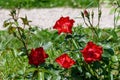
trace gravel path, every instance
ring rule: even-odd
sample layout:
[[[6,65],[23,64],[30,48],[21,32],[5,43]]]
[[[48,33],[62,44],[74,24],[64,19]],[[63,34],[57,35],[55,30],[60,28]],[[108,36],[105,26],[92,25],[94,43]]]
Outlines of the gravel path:
[[[75,26],[81,24],[85,25],[84,24],[82,18],[80,16],[81,11],[83,11],[83,9],[79,9],[67,8],[52,8],[48,9],[46,8],[44,9],[29,9],[31,10],[21,9],[20,12],[20,16],[23,17],[26,15],[27,15],[28,19],[31,20],[32,20],[31,25],[35,25],[41,28],[49,28],[53,26],[55,24],[56,20],[57,20],[62,16],[70,16],[71,19],[72,17],[75,21],[74,27]],[[101,29],[102,28],[113,28],[113,22],[114,24],[113,20],[114,18],[113,14],[110,14],[110,10],[112,9],[109,8],[102,8],[102,16],[100,24]],[[0,9],[0,30],[4,30],[3,25],[4,20],[6,20],[11,17],[9,16],[10,10]],[[95,12],[94,23],[95,24],[97,24],[97,9],[95,8],[91,8],[93,9],[88,9],[88,11],[94,10],[93,11]],[[120,22],[119,23],[120,25]]]

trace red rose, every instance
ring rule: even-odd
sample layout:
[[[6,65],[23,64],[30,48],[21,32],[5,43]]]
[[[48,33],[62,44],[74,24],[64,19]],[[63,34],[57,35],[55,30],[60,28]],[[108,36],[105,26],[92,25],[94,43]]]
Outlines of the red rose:
[[[40,64],[45,62],[45,58],[49,57],[48,56],[48,54],[46,54],[46,53],[42,47],[38,47],[40,48],[33,49],[31,50],[31,54],[30,52],[28,59],[29,57],[29,64],[37,66]]]
[[[76,22],[72,19],[69,19],[69,17],[62,17],[58,20],[57,20],[53,28],[58,30],[58,34],[61,34],[62,32],[65,33],[72,33],[72,31],[73,23]]]
[[[101,58],[103,51],[102,47],[100,46],[98,46],[92,42],[88,42],[86,46],[82,51],[81,49],[82,56],[83,54],[84,60],[87,62],[85,63],[90,63],[94,61],[99,61]]]
[[[75,62],[75,61],[69,57],[65,52],[64,54],[63,54],[57,58],[56,59],[55,61],[64,68],[68,69],[69,68],[76,63]]]

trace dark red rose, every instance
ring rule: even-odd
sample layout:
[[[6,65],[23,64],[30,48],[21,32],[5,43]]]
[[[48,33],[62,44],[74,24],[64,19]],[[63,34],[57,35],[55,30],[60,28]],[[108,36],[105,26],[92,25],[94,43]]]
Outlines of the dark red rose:
[[[58,30],[58,34],[61,34],[62,32],[65,33],[70,33],[71,35],[72,31],[73,23],[76,22],[72,19],[69,19],[69,17],[62,17],[58,20],[57,20],[53,28]]]
[[[31,50],[31,54],[30,52],[28,59],[29,57],[29,64],[37,66],[40,64],[45,62],[45,58],[49,57],[48,56],[48,54],[46,54],[46,53],[42,47],[38,47],[40,48],[33,49]]]
[[[57,58],[56,59],[55,61],[64,68],[68,69],[69,68],[76,63],[75,62],[75,61],[69,57],[65,52],[64,54],[63,54]]]
[[[94,61],[99,61],[101,58],[103,51],[102,47],[100,46],[98,46],[92,42],[88,42],[85,48],[82,50],[81,51],[82,54],[86,63],[90,63]]]

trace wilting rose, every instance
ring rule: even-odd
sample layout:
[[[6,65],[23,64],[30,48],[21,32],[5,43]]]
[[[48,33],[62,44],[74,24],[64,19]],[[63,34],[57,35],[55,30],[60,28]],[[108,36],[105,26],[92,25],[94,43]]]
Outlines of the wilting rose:
[[[81,51],[82,54],[86,63],[90,63],[94,61],[99,61],[101,58],[103,51],[102,47],[97,45],[92,42],[88,42],[85,48],[82,50]]]
[[[65,52],[64,54],[63,54],[57,58],[56,59],[55,61],[64,68],[68,69],[69,68],[76,63],[75,62],[75,61],[69,57]]]
[[[58,34],[61,34],[62,32],[65,33],[70,33],[71,35],[72,31],[73,23],[76,22],[72,19],[69,19],[69,17],[62,17],[58,20],[57,20],[53,28],[58,30]]]
[[[48,54],[46,54],[46,53],[42,47],[38,47],[40,48],[33,49],[31,50],[31,54],[30,52],[28,59],[29,57],[29,64],[37,66],[40,64],[45,62],[45,58],[49,57],[48,56]]]

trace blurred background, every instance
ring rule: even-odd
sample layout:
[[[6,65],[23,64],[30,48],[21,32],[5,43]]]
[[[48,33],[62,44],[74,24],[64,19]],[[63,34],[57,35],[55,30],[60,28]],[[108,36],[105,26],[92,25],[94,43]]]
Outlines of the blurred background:
[[[105,3],[110,4],[114,1],[116,0],[0,0],[0,8],[8,8],[6,9],[13,8],[18,8],[16,7],[25,8],[45,8],[60,7],[68,7],[77,8],[81,8],[96,7],[98,5],[97,2],[100,1],[100,3],[104,4]],[[120,0],[118,0],[119,1],[120,3]]]

